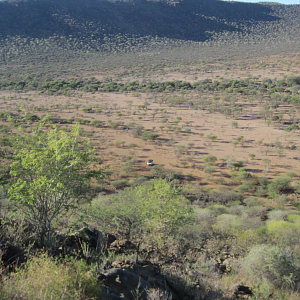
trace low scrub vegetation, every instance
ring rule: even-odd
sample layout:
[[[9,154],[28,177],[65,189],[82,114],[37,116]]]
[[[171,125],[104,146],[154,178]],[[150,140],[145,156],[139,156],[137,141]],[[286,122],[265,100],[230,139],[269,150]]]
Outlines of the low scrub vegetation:
[[[105,299],[101,286],[97,280],[95,269],[82,260],[71,259],[57,260],[45,254],[39,255],[31,256],[21,268],[16,270],[13,277],[9,278],[4,278],[2,282],[0,294],[1,299],[87,299]]]
[[[77,1],[13,1],[0,1],[0,299],[126,299],[130,300],[269,299],[295,300],[300,298],[300,229],[299,130],[300,126],[299,5],[229,3],[225,1],[155,2]],[[156,16],[160,21],[160,26],[151,26]],[[18,11],[18,22],[11,16]],[[233,13],[233,7],[238,7],[238,13]]]
[[[49,127],[45,118],[34,127],[30,135],[13,135],[3,152],[2,174],[1,185],[1,242],[8,247],[20,247],[27,257],[18,255],[24,262],[21,266],[16,260],[13,265],[6,260],[6,248],[2,247],[2,269],[1,298],[51,299],[105,299],[107,280],[102,283],[96,278],[104,275],[118,259],[125,259],[129,265],[145,260],[161,265],[160,272],[173,284],[178,296],[187,295],[191,300],[200,297],[209,297],[210,293],[223,297],[230,292],[234,298],[235,290],[230,290],[229,285],[247,285],[249,295],[256,297],[297,297],[300,283],[300,254],[298,244],[300,213],[285,209],[285,192],[291,189],[292,176],[275,178],[271,183],[267,178],[256,178],[242,166],[238,166],[239,171],[233,171],[241,184],[236,191],[224,191],[210,190],[196,184],[180,184],[181,175],[155,164],[150,171],[157,178],[140,177],[136,179],[110,181],[112,186],[119,190],[114,195],[96,194],[89,181],[92,176],[100,181],[109,175],[109,170],[91,168],[91,162],[98,164],[102,161],[95,160],[91,146],[79,136],[79,126],[73,127],[72,134],[68,136],[64,131]],[[261,200],[243,195],[255,191],[255,187],[267,187],[266,194],[273,198],[274,206],[268,208],[262,205]],[[102,232],[102,238],[93,247],[84,228],[75,234],[72,233],[88,223]],[[207,165],[204,172],[217,163],[217,157],[208,154],[202,159]],[[125,241],[125,248],[112,246],[121,244]],[[136,164],[135,158],[130,158],[131,164]],[[105,261],[110,263],[104,267],[100,265]],[[72,241],[78,246],[70,248]],[[13,213],[15,207],[19,207],[17,213]],[[103,240],[103,233],[108,238]],[[195,287],[190,289],[191,282]],[[200,278],[201,284],[196,283]]]

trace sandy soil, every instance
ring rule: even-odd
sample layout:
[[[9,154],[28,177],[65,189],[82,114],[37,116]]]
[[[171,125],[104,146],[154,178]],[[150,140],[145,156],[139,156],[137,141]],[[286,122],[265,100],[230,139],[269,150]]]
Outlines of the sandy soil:
[[[93,132],[89,137],[99,150],[99,155],[104,159],[104,164],[109,165],[112,170],[118,170],[128,156],[135,156],[139,161],[136,167],[139,175],[150,175],[150,167],[146,166],[145,161],[152,158],[155,164],[161,164],[166,168],[171,168],[186,175],[190,174],[194,177],[194,181],[205,183],[212,187],[216,188],[221,185],[232,184],[231,179],[223,175],[230,172],[228,168],[217,166],[225,156],[234,157],[236,161],[243,161],[246,168],[256,175],[272,178],[285,174],[289,171],[293,171],[300,175],[300,144],[298,132],[286,133],[282,125],[272,123],[268,125],[264,120],[256,118],[259,107],[257,103],[249,103],[245,97],[240,96],[238,100],[244,108],[242,113],[236,118],[228,117],[218,113],[211,113],[207,111],[190,109],[186,106],[178,107],[170,107],[156,101],[162,96],[157,95],[157,99],[151,94],[132,94],[106,93],[84,94],[80,97],[78,92],[71,97],[59,96],[51,96],[31,92],[16,94],[12,92],[0,91],[0,111],[14,111],[21,106],[28,111],[42,116],[46,113],[60,115],[64,120],[72,117],[92,120],[111,121],[119,121],[126,125],[131,122],[158,133],[160,138],[155,142],[146,142],[139,138],[135,138],[121,125],[118,130],[107,128],[96,128],[89,126],[82,126],[85,132]],[[206,74],[195,72],[187,75],[176,72],[172,72],[155,79],[172,80],[176,79],[191,81],[197,79],[222,77],[227,78],[242,78],[252,76],[259,78],[281,78],[285,75],[299,74],[299,67],[295,66],[288,71],[282,69],[285,65],[282,57],[268,58],[269,64],[273,61],[281,62],[274,68],[239,70],[228,70],[220,69]],[[216,172],[210,176],[204,173],[203,169],[206,165],[202,160],[206,154],[217,155],[218,161],[215,165]],[[188,152],[178,157],[175,152],[177,145],[191,146]],[[277,109],[283,114],[286,121],[290,118],[287,113],[291,106],[281,106]],[[282,143],[282,153],[277,153],[276,148],[267,146],[277,140]],[[181,127],[181,133],[167,132],[167,125]],[[234,147],[232,141],[239,136],[244,136],[243,142]],[[81,109],[88,106],[94,107],[94,113],[83,113]],[[141,105],[146,101],[150,103],[148,109],[144,111],[136,106]],[[202,96],[195,92],[191,92],[185,96],[194,99]],[[122,172],[117,171],[112,175],[112,179],[119,179]],[[214,135],[218,138],[212,143],[206,135]],[[124,147],[116,147],[116,141],[124,141]],[[177,117],[183,118],[178,124],[173,123]],[[102,108],[102,113],[95,113],[96,108]],[[237,129],[231,125],[235,120],[238,124]],[[130,142],[138,145],[133,148],[129,147]],[[35,107],[42,107],[42,111],[36,112]],[[256,158],[250,159],[249,154],[254,154]],[[192,131],[189,133],[184,132],[188,127]],[[163,118],[167,118],[169,122],[163,123]],[[81,106],[77,109],[73,108],[76,104]],[[158,126],[165,126],[163,132]],[[159,110],[153,118],[151,114]],[[122,116],[117,116],[118,112],[122,112]],[[294,143],[294,150],[289,149]],[[186,165],[182,164],[183,160],[187,161]],[[173,140],[173,146],[168,145]],[[252,61],[247,65],[254,65]],[[261,57],[256,61],[262,61]]]

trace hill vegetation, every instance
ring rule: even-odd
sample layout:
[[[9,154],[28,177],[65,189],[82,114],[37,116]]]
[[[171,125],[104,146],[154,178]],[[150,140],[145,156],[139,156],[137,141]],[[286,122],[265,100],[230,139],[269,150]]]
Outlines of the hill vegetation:
[[[298,45],[300,5],[291,6],[275,4],[258,4],[218,1],[189,0],[176,2],[146,1],[102,1],[94,0],[84,1],[80,0],[52,1],[13,1],[0,2],[0,57],[3,65],[13,61],[13,70],[22,74],[38,70],[44,65],[49,69],[46,73],[54,69],[69,73],[66,61],[76,66],[77,74],[81,70],[100,69],[138,64],[168,63],[180,60],[189,61],[205,57],[219,57],[248,52],[247,54],[280,51],[290,51]],[[141,57],[129,53],[146,53]]]
[[[126,299],[130,300],[271,299],[295,300],[300,298],[300,252],[299,247],[300,225],[300,69],[299,34],[300,5],[257,4],[212,0],[157,1],[39,0],[9,0],[0,2],[0,299]]]

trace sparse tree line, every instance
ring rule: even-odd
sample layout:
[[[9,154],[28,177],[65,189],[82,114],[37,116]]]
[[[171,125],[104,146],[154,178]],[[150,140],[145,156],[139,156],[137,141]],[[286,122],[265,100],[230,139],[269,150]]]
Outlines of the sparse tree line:
[[[251,78],[245,79],[226,79],[218,80],[206,79],[191,83],[179,80],[175,81],[169,81],[141,83],[138,81],[134,81],[126,83],[112,82],[102,82],[94,78],[82,79],[58,80],[54,81],[50,79],[46,79],[42,82],[37,81],[33,78],[20,81],[14,81],[0,82],[0,89],[4,90],[23,91],[37,90],[38,91],[54,93],[64,91],[72,91],[76,90],[88,92],[131,92],[135,91],[142,92],[160,92],[169,91],[171,92],[185,90],[216,91],[225,91],[229,93],[251,94],[255,93],[272,94],[279,92],[290,92],[293,96],[293,101],[298,102],[297,88],[300,84],[300,76],[290,76],[285,79],[278,80],[276,79],[264,79],[260,82]]]

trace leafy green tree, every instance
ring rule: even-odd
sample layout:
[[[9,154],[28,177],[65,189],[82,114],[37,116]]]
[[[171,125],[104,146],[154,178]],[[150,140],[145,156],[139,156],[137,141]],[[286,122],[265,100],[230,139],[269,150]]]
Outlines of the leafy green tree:
[[[138,125],[134,127],[131,131],[131,132],[134,137],[138,137],[142,135],[144,127],[140,125]]]
[[[30,135],[23,137],[16,137],[14,141],[14,160],[11,165],[10,174],[14,179],[9,191],[11,199],[17,201],[28,220],[34,225],[41,240],[41,243],[45,245],[50,239],[54,231],[54,223],[67,214],[72,212],[81,198],[86,198],[92,177],[100,180],[104,178],[105,171],[99,168],[101,161],[93,155],[95,151],[90,145],[79,139],[79,126],[75,124],[70,134],[55,127],[44,132],[42,130],[42,122],[40,122],[36,130]]]
[[[241,274],[245,274],[246,280],[253,282],[253,285],[257,286],[258,292],[264,298],[268,297],[270,290],[276,287],[291,289],[293,289],[298,279],[299,270],[297,264],[296,259],[292,252],[285,249],[282,249],[276,246],[264,245],[253,246],[245,258],[243,264],[241,271]],[[267,291],[267,295],[263,295]]]
[[[142,138],[142,139],[147,140],[153,141],[157,139],[159,135],[153,132],[149,131],[145,131],[144,133],[143,131]]]
[[[256,155],[255,154],[251,154],[251,153],[247,155],[253,160],[254,159]]]
[[[274,198],[276,195],[281,193],[288,189],[291,182],[292,181],[290,177],[276,177],[273,183],[268,184],[268,189],[270,196],[270,197]]]
[[[184,130],[186,133],[190,133],[191,131],[191,129],[189,128],[187,128]]]
[[[93,111],[92,107],[84,107],[86,108],[82,108],[83,113],[84,112],[91,113]]]
[[[217,138],[217,136],[213,135],[207,135],[208,140],[215,141]]]
[[[299,126],[297,124],[293,124],[285,128],[285,131],[289,132],[299,130]]]
[[[188,201],[180,193],[180,189],[173,188],[166,180],[161,179],[157,180],[152,180],[149,185],[143,185],[136,188],[136,194],[138,201],[138,210],[151,233],[158,237],[167,237],[171,234],[174,234],[177,228],[181,226],[186,222],[186,218],[192,211],[187,207]]]
[[[209,163],[212,164],[216,162],[217,161],[217,157],[213,155],[209,154],[210,155],[205,156],[202,158],[203,162]]]
[[[252,181],[248,180],[244,182],[243,183],[243,184],[238,187],[238,192],[240,193],[244,193],[253,189],[255,185],[256,184]]]
[[[112,230],[119,234],[128,238],[132,238],[141,240],[145,238],[152,238],[153,241],[160,242],[169,237],[175,234],[177,230],[187,222],[193,211],[188,206],[188,202],[186,198],[182,196],[179,189],[174,187],[164,179],[154,179],[133,189],[127,189],[112,197],[101,197],[92,201],[90,213],[100,221],[103,230]]]

